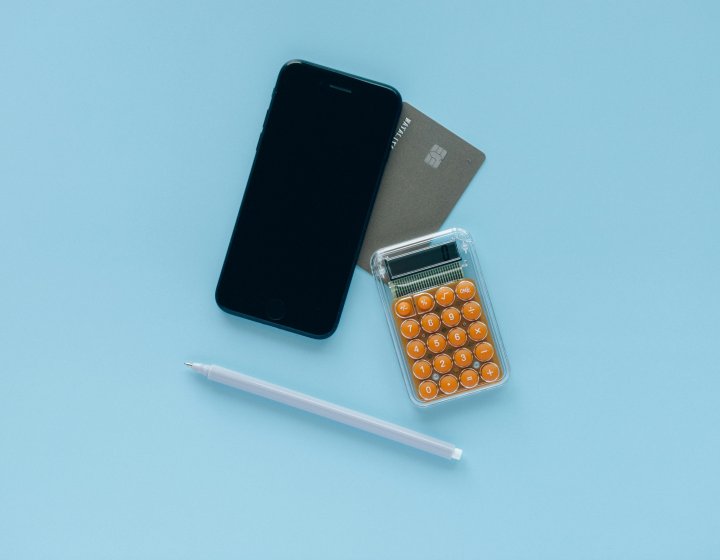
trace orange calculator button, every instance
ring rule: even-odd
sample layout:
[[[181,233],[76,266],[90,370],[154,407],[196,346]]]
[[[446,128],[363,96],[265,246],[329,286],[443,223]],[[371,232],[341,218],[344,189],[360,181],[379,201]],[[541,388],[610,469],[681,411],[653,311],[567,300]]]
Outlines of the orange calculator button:
[[[412,303],[410,299],[404,299],[399,301],[395,304],[395,308],[396,314],[400,317],[407,317],[414,314],[414,309]]]
[[[446,286],[441,286],[443,287],[438,288],[435,294],[435,299],[441,306],[446,307],[452,304],[455,298],[455,295],[452,289]]]
[[[500,372],[498,366],[494,363],[488,363],[483,365],[480,373],[484,381],[489,382],[493,382],[499,380]]]
[[[456,286],[455,290],[459,299],[466,301],[472,299],[475,295],[476,289],[473,283],[467,280],[464,280],[459,282]]]
[[[433,381],[427,380],[419,384],[418,388],[418,392],[421,398],[425,400],[431,400],[436,397],[438,392],[438,387]]]
[[[478,360],[483,361],[488,361],[492,358],[494,354],[494,350],[491,344],[486,342],[482,342],[477,344],[474,350],[474,353]]]
[[[447,342],[445,338],[442,334],[437,333],[430,335],[427,339],[427,346],[431,352],[436,353],[436,354],[441,352],[445,349]]]
[[[439,383],[441,391],[446,394],[451,394],[456,392],[459,386],[458,379],[453,375],[445,375],[440,379]]]
[[[420,330],[420,325],[417,320],[411,319],[407,319],[402,323],[400,328],[403,336],[408,339],[415,338],[419,334]]]
[[[479,303],[475,301],[470,301],[463,304],[462,309],[462,314],[465,319],[469,321],[473,321],[477,319],[481,316],[482,309]]]
[[[412,358],[415,359],[420,359],[425,355],[426,351],[426,347],[424,343],[418,339],[409,341],[406,347],[407,354]]]
[[[453,355],[453,360],[455,364],[459,367],[464,368],[471,364],[473,360],[473,356],[471,352],[466,348],[461,348],[456,351]]]
[[[441,314],[442,321],[446,326],[453,327],[459,323],[461,319],[461,315],[458,309],[454,307],[450,307],[443,310]]]
[[[468,334],[470,338],[474,341],[480,341],[485,339],[488,333],[487,325],[481,322],[474,322],[468,326]]]
[[[415,302],[417,309],[421,312],[425,312],[429,311],[433,308],[435,303],[431,295],[427,294],[422,294],[416,297]]]
[[[427,332],[433,332],[437,331],[440,327],[440,319],[437,314],[433,313],[428,313],[421,318],[421,324],[423,329]]]
[[[432,371],[432,367],[430,363],[426,360],[419,360],[414,363],[412,367],[412,371],[414,376],[421,380],[427,379],[431,375]]]
[[[479,376],[477,372],[473,369],[466,369],[461,372],[460,377],[460,382],[462,386],[469,389],[474,387],[478,384],[479,380]]]
[[[433,365],[436,371],[441,374],[449,372],[452,368],[453,363],[451,358],[446,354],[438,354],[433,360]]]
[[[467,334],[464,329],[458,327],[451,329],[448,333],[448,342],[453,346],[457,348],[461,347],[466,343],[467,339]]]

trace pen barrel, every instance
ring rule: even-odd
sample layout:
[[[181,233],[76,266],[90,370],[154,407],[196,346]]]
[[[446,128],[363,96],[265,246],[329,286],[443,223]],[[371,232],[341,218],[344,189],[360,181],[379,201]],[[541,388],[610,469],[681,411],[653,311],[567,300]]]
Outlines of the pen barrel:
[[[448,459],[459,459],[461,451],[452,444],[377,418],[277,385],[215,365],[208,367],[207,374],[208,379],[299,409],[330,419],[335,421],[418,449]]]

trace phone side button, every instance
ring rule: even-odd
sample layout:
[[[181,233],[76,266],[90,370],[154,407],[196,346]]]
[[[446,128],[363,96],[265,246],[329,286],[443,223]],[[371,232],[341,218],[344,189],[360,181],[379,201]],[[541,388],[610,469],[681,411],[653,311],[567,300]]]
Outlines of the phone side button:
[[[273,321],[277,321],[281,319],[285,316],[285,305],[284,301],[278,298],[272,298],[267,301],[266,306],[266,314],[268,318]]]

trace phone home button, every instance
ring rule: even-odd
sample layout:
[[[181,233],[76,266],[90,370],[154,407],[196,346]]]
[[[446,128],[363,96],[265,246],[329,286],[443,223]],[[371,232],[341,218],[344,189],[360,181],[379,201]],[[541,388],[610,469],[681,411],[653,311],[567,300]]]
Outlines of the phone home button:
[[[281,319],[285,316],[285,305],[284,301],[278,298],[272,298],[267,301],[266,306],[266,314],[269,319],[273,321],[277,321]]]

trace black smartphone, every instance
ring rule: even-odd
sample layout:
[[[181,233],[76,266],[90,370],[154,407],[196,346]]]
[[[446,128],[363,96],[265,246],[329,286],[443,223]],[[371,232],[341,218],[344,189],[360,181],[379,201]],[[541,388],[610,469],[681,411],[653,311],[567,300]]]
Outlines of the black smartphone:
[[[281,67],[216,291],[216,302],[224,311],[316,338],[329,337],[337,327],[400,114],[402,97],[394,88],[303,61],[293,60]]]

